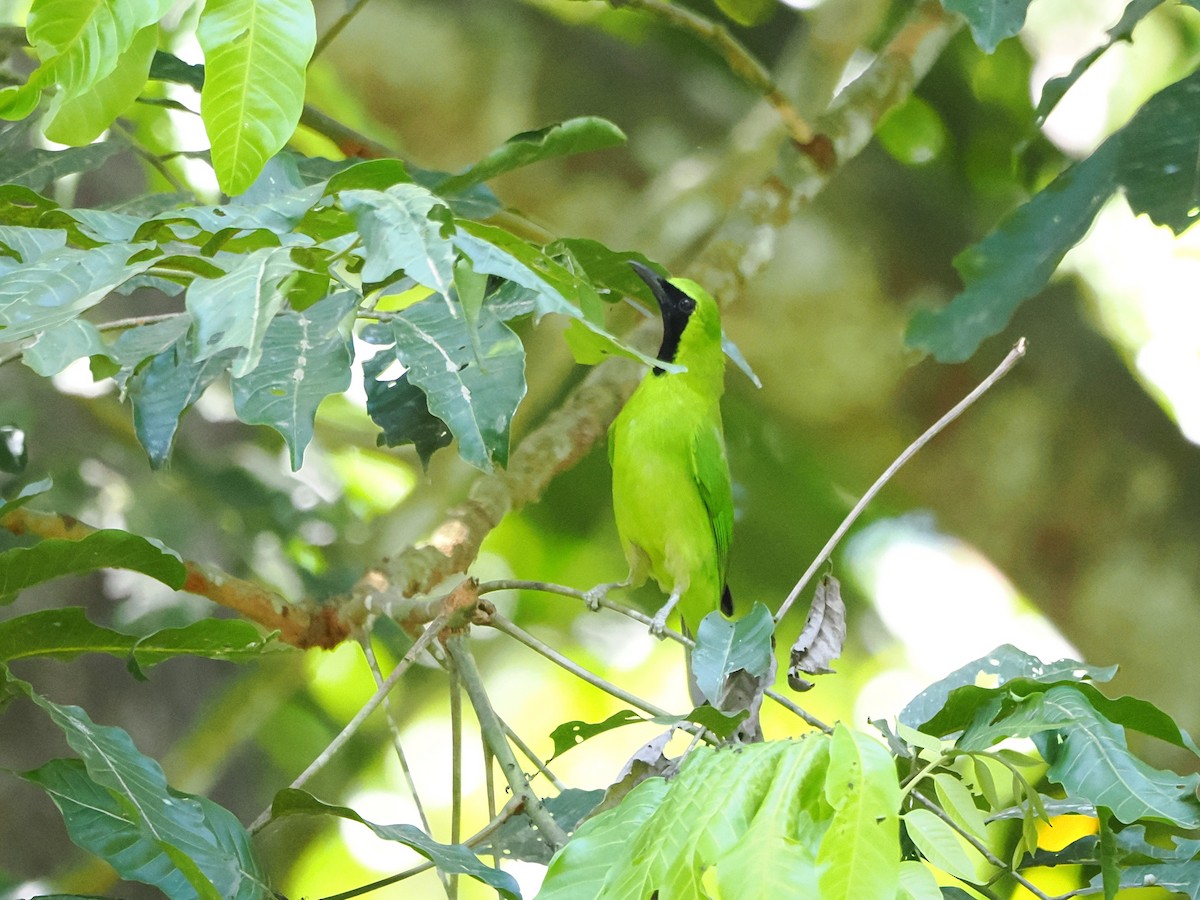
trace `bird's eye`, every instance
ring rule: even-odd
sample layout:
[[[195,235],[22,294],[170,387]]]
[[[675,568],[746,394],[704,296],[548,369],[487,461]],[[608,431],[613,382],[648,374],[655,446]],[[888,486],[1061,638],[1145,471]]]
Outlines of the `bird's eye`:
[[[695,310],[696,304],[693,298],[687,297],[681,305],[683,310],[689,314]]]

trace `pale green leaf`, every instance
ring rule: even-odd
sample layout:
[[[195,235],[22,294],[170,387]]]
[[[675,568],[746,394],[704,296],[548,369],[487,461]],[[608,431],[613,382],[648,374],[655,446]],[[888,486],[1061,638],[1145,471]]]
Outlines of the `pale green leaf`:
[[[1029,0],[943,0],[943,4],[947,10],[960,13],[966,18],[977,45],[987,53],[994,51],[999,42],[1018,33],[1024,24]]]
[[[899,880],[900,890],[897,896],[897,900],[944,900],[943,896],[933,873],[926,864],[914,860],[901,861],[899,872]]]
[[[24,363],[40,375],[47,377],[57,374],[77,359],[88,356],[105,353],[107,348],[95,326],[81,318],[66,321],[43,332],[34,344],[23,352],[22,358]]]
[[[256,250],[243,257],[224,275],[214,279],[196,278],[187,289],[186,306],[195,323],[192,334],[191,357],[201,363],[224,350],[235,349],[242,351],[233,367],[234,377],[244,376],[258,365],[267,328],[286,299],[279,285],[294,269],[288,249],[275,247]]]
[[[62,91],[56,94],[46,118],[45,133],[48,138],[62,144],[81,146],[89,144],[94,140],[131,106],[143,90],[158,40],[158,26],[153,24],[139,30],[121,55],[112,71],[97,80],[87,88],[77,93]]]
[[[973,883],[978,878],[977,869],[987,863],[982,856],[945,822],[931,811],[917,807],[902,816],[908,836],[927,861],[949,874]]]
[[[238,194],[250,186],[268,159],[280,150],[294,133],[303,106],[305,91],[305,71],[315,44],[315,20],[311,0],[208,0],[201,14],[197,36],[205,55],[205,80],[201,95],[201,114],[212,145],[212,160],[219,184],[227,194]]]
[[[353,190],[343,191],[340,195],[342,205],[355,218],[365,249],[362,276],[364,281],[374,283],[386,281],[393,273],[401,270],[412,279],[447,297],[454,277],[454,245],[442,234],[443,224],[430,216],[436,208],[444,208],[442,201],[426,189],[411,183],[398,183],[385,191]]]
[[[937,798],[942,808],[955,822],[980,840],[986,842],[989,837],[986,826],[985,813],[976,806],[972,794],[957,776],[948,772],[938,772],[933,777]]]
[[[350,292],[343,292],[326,298],[302,312],[287,311],[275,317],[266,331],[262,344],[261,359],[252,371],[239,377],[235,370],[232,386],[235,409],[240,419],[250,424],[265,424],[280,432],[288,442],[293,470],[300,468],[305,448],[311,440],[317,408],[326,396],[343,391],[350,385],[350,366],[354,358],[348,332],[342,325],[357,303],[357,296]]]
[[[773,663],[773,645],[774,623],[770,612],[762,603],[756,603],[746,615],[735,621],[730,621],[717,612],[706,615],[697,628],[691,663],[696,685],[711,704],[717,705],[727,680],[734,673],[744,671],[756,679],[760,679],[770,671]]]

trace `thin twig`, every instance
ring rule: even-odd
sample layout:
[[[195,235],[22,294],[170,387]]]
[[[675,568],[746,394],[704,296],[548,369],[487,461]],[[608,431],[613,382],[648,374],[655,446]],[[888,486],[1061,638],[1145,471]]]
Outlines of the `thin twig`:
[[[917,790],[913,790],[910,795],[924,807],[937,816],[963,837],[978,851],[983,855],[990,865],[1009,872],[1014,879],[1040,900],[1054,900],[1051,896],[1042,891],[1015,869],[1008,866],[993,853],[987,845],[965,829],[939,806]]]
[[[548,766],[502,718],[501,723],[508,738],[552,785],[561,792],[567,789],[567,785],[558,778]]]
[[[442,629],[452,613],[448,610],[429,624],[371,698],[364,704],[351,720],[318,756],[289,786],[293,788],[300,788],[324,767],[358,730],[371,713],[380,705],[400,679]],[[252,832],[262,828],[270,818],[271,812],[269,808],[261,813],[250,827]]]
[[[777,624],[782,619],[815,573],[826,560],[854,522],[879,491],[903,465],[925,446],[931,439],[943,430],[1001,378],[1025,355],[1027,345],[1025,338],[1020,338],[1009,353],[994,371],[961,401],[945,414],[902,452],[867,491],[838,527],[787,597],[774,617]]]
[[[462,748],[463,734],[461,681],[458,668],[451,657],[448,667],[448,678],[451,736],[451,824],[450,831],[452,844],[458,843],[461,837],[462,813],[462,769],[463,759]],[[448,895],[451,900],[458,900],[458,878],[456,873],[451,873],[448,880]]]
[[[777,112],[791,137],[800,146],[809,145],[814,137],[814,130],[777,86],[766,68],[724,27],[686,8],[658,0],[612,0],[613,5],[645,11],[696,37],[721,57],[734,75],[762,95]]]
[[[833,732],[832,727],[808,712],[788,698],[782,695],[772,688],[764,690],[764,695],[768,697],[803,720],[811,726],[828,734]]]
[[[308,65],[311,66],[314,61],[354,18],[366,4],[369,0],[357,0],[320,36],[315,45]]]
[[[567,836],[532,789],[509,744],[491,703],[467,641],[462,635],[453,635],[444,641],[445,648],[459,670],[463,685],[474,710],[482,734],[496,758],[514,796],[524,799],[524,811],[549,847],[556,849],[566,843]]]

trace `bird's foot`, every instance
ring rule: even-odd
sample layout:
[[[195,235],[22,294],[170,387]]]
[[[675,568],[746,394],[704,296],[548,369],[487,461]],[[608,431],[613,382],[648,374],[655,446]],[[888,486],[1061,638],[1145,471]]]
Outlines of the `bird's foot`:
[[[664,639],[664,633],[667,622],[667,618],[670,612],[670,606],[664,606],[655,615],[652,619],[649,625],[649,631],[652,636],[660,640]]]
[[[628,582],[611,582],[597,585],[584,593],[583,600],[590,611],[597,612],[601,607],[601,603],[610,591],[628,586]]]

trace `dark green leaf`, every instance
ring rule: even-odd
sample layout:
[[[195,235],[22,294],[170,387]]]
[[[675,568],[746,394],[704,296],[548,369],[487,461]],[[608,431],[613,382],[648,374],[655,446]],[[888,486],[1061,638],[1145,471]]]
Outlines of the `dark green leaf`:
[[[511,900],[520,900],[520,890],[512,876],[486,865],[470,850],[462,845],[446,845],[435,841],[417,827],[405,824],[378,825],[366,820],[351,808],[326,804],[306,792],[295,789],[284,789],[277,793],[272,804],[272,821],[291,815],[332,815],[362,824],[370,829],[381,839],[404,844],[433,862],[444,872],[467,875],[480,881]]]
[[[1114,900],[1120,885],[1120,873],[1119,862],[1116,856],[1117,849],[1116,840],[1110,819],[1110,811],[1103,808],[1098,808],[1097,813],[1099,832],[1098,845],[1104,900]]]
[[[156,356],[128,379],[128,394],[133,406],[133,420],[139,441],[145,449],[153,467],[160,468],[169,457],[180,417],[199,397],[211,382],[229,368],[233,353],[226,352],[200,362],[190,358],[187,337],[179,339],[174,345]]]
[[[103,568],[121,568],[140,572],[154,578],[175,589],[183,588],[186,573],[183,564],[176,555],[146,538],[119,530],[100,530],[80,540],[48,539],[26,548],[16,548],[0,553],[0,603],[11,601],[16,593],[28,587],[60,576],[88,572]]]
[[[18,473],[24,470],[28,462],[28,455],[25,431],[13,425],[0,426],[0,471],[12,474]],[[6,511],[10,507],[6,503],[2,511]]]
[[[407,169],[402,161],[394,159],[380,159],[354,163],[329,177],[324,189],[325,195],[331,195],[350,190],[365,190],[382,192],[395,185],[412,181]]]
[[[260,363],[248,374],[238,377],[236,370],[232,385],[234,405],[240,419],[249,424],[267,424],[283,435],[289,446],[293,470],[300,469],[305,449],[311,440],[317,408],[325,397],[345,390],[351,384],[350,366],[354,358],[349,333],[342,326],[357,304],[358,295],[345,291],[328,297],[302,312],[288,311],[275,317],[264,335]]]
[[[1024,25],[1029,0],[943,0],[943,4],[947,10],[960,13],[966,18],[977,45],[987,53],[993,52],[1000,41],[1018,33]]]
[[[423,391],[410,383],[406,373],[394,379],[378,380],[389,366],[399,363],[395,356],[394,346],[390,346],[363,362],[364,382],[367,412],[381,430],[378,440],[379,445],[394,446],[413,444],[423,464],[427,467],[432,454],[437,450],[450,444],[453,437],[443,421],[430,413],[427,399]]]
[[[975,685],[983,679],[997,688],[1011,680],[1023,677],[1047,685],[1067,681],[1091,680],[1097,682],[1107,682],[1116,674],[1116,667],[1095,667],[1073,660],[1066,659],[1047,664],[1009,644],[1000,646],[985,656],[966,664],[924,690],[905,706],[899,717],[900,722],[912,728],[919,728],[934,717],[946,704],[951,692],[960,687]]]
[[[588,723],[577,720],[566,722],[555,728],[550,735],[554,745],[552,758],[556,758],[570,749],[597,735],[631,724],[646,722],[644,718],[634,711],[626,709],[618,712],[599,723]]]
[[[485,306],[478,320],[478,333],[483,356],[476,360],[464,314],[451,316],[446,304],[433,298],[416,303],[397,314],[391,323],[396,341],[395,354],[407,368],[407,380],[425,393],[430,412],[445,423],[459,443],[459,451],[464,460],[485,471],[490,471],[494,463],[507,464],[512,416],[525,393],[524,349],[518,337]]]
[[[23,486],[15,497],[0,504],[0,517],[23,506],[36,497],[50,490],[53,485],[52,479],[46,478]]]
[[[162,321],[132,327],[121,332],[105,354],[120,367],[114,379],[123,391],[129,379],[142,363],[173,348],[188,331],[191,324],[190,316],[182,314]]]
[[[710,703],[720,708],[726,682],[737,673],[745,672],[754,679],[760,679],[771,670],[773,658],[773,643],[774,623],[771,614],[763,604],[757,603],[746,615],[736,621],[730,622],[718,612],[710,613],[700,622],[695,636],[696,646],[692,654],[691,663],[696,685]]]
[[[461,174],[447,178],[436,187],[439,193],[450,195],[518,168],[559,156],[610,148],[625,143],[626,137],[614,124],[596,117],[580,117],[555,124],[539,130],[515,135],[499,148]]]
[[[729,18],[740,25],[747,27],[751,27],[767,21],[776,9],[775,0],[716,0],[718,8]]]
[[[199,91],[203,87],[204,77],[204,69],[203,65],[187,63],[170,53],[160,50],[155,53],[148,76],[153,79],[188,85]]]
[[[232,900],[258,900],[272,896],[263,873],[253,855],[248,834],[228,811],[205,799],[173,792],[152,770],[124,767],[113,771],[135,778],[116,790],[101,783],[82,760],[57,759],[22,776],[45,790],[61,811],[72,841],[110,864],[123,879],[154,885],[169,897],[214,897]],[[120,752],[138,753],[131,745]]]
[[[95,171],[112,156],[125,148],[120,141],[111,140],[82,147],[71,147],[60,150],[49,150],[38,148],[0,154],[0,183],[20,185],[35,191],[44,191],[51,182],[62,177],[79,173]]]
[[[1075,63],[1069,74],[1050,79],[1044,86],[1036,111],[1039,121],[1044,120],[1067,92],[1103,53],[1116,43],[1122,41],[1131,41],[1134,28],[1147,15],[1161,4],[1164,0],[1130,0],[1117,24],[1107,31],[1108,41],[1086,54]]]

